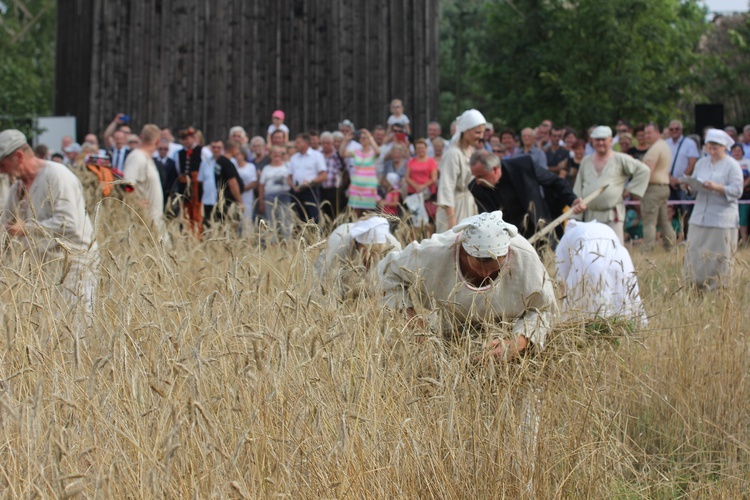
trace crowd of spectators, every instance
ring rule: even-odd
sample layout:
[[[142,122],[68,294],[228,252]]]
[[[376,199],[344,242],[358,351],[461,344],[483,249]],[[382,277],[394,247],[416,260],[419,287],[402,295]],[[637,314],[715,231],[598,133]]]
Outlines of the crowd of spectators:
[[[92,158],[105,158],[111,167],[136,185],[136,191],[152,215],[155,226],[163,232],[163,219],[180,216],[197,235],[215,223],[236,223],[238,230],[248,232],[262,217],[280,238],[290,235],[295,220],[331,221],[350,208],[358,218],[371,210],[394,216],[411,216],[411,221],[443,231],[456,224],[453,202],[465,195],[480,212],[501,209],[526,237],[571,207],[585,194],[585,185],[610,158],[627,171],[620,196],[626,208],[597,211],[626,240],[650,248],[661,241],[667,248],[684,240],[693,199],[679,179],[692,174],[697,160],[704,156],[701,136],[684,134],[682,122],[674,120],[662,129],[655,123],[632,125],[625,119],[617,121],[611,139],[595,136],[596,125],[581,131],[545,120],[533,127],[495,129],[488,121],[477,138],[460,131],[461,144],[445,139],[439,122],[428,123],[426,137],[415,137],[402,101],[395,99],[384,124],[360,129],[344,118],[333,131],[290,131],[283,110],[274,111],[265,134],[249,137],[242,125],[230,127],[228,136],[207,142],[198,128],[186,127],[178,131],[176,140],[169,128],[155,130],[152,124],[135,135],[127,116],[118,114],[101,135],[88,133],[81,144],[66,136],[57,152],[41,144],[34,150],[37,157],[79,166],[89,163]],[[750,201],[750,124],[739,133],[733,126],[724,129],[736,142],[729,155],[742,165],[745,189],[741,199]],[[739,204],[740,242],[747,242],[750,204]],[[486,150],[486,155],[457,155],[449,152],[457,147],[467,154]],[[456,177],[458,160],[471,163]],[[648,187],[640,193],[633,192],[634,181]],[[645,164],[650,172],[646,183],[644,171],[636,169]],[[454,122],[449,133],[453,137],[460,123]],[[158,176],[149,176],[151,161]]]

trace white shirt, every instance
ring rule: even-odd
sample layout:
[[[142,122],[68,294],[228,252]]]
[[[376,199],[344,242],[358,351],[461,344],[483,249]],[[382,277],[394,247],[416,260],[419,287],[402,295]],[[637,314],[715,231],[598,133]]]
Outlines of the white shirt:
[[[255,165],[248,162],[242,167],[237,168],[238,173],[245,187],[258,180],[257,171]],[[243,216],[248,220],[252,220],[253,216],[254,195],[254,191],[252,188],[241,193],[242,202],[245,208]]]
[[[630,255],[612,228],[596,221],[582,223],[577,222],[566,230],[556,249],[557,279],[565,284],[566,288],[562,304],[563,314],[571,319],[582,316],[591,318],[620,316],[628,319],[639,320],[645,327],[647,320],[639,293],[637,276]]]
[[[84,289],[85,297],[90,308],[93,290],[97,287],[95,268],[98,257],[98,246],[94,240],[93,227],[90,219],[86,212],[82,185],[76,175],[65,165],[45,160],[26,196],[21,195],[24,191],[20,179],[12,185],[0,222],[4,225],[16,219],[25,221],[27,237],[22,239],[24,245],[33,251],[42,264],[61,263],[66,260],[72,265],[62,284],[64,297],[72,301],[81,300],[69,291]],[[62,241],[71,252],[64,250],[58,240]]]
[[[201,204],[212,206],[218,204],[218,191],[216,186],[215,171],[216,160],[212,157],[211,158],[202,160],[199,170],[198,177],[198,181],[203,183],[202,184],[203,191],[201,199]]]
[[[671,137],[666,140],[671,152],[672,162],[670,169],[670,175],[678,179],[683,176],[688,166],[688,158],[699,158],[700,156],[697,146],[693,140],[685,136],[681,136],[676,143],[672,137]],[[679,152],[676,151],[679,147]],[[674,156],[677,152],[677,157]]]
[[[410,124],[410,121],[407,115],[403,114],[398,117],[394,116],[396,115],[391,114],[387,120],[387,125],[391,126],[395,124],[399,124],[405,126]]]
[[[269,135],[273,134],[276,130],[280,130],[284,132],[288,135],[289,133],[289,128],[284,124],[283,123],[277,128],[275,124],[272,123],[268,128],[268,133]]]
[[[322,172],[326,172],[327,170],[325,159],[321,153],[313,150],[312,148],[308,148],[304,154],[297,152],[291,158],[289,164],[289,168],[293,181],[296,186],[303,184],[305,182],[310,182],[318,176]]]
[[[162,236],[166,230],[163,218],[163,194],[160,177],[159,173],[154,163],[153,158],[148,157],[139,149],[135,149],[128,156],[123,169],[123,174],[125,179],[134,183],[136,195],[145,205],[148,212],[152,219],[154,225]]]
[[[169,149],[166,157],[173,159],[176,164],[178,160],[177,156],[178,152],[184,149],[184,147],[178,143],[170,142],[169,145]],[[159,157],[159,153],[157,148],[154,152],[153,156],[155,159]]]
[[[738,162],[727,155],[725,158],[714,164],[710,157],[702,158],[697,161],[692,177],[702,182],[711,181],[724,186],[725,194],[707,190],[701,188],[696,194],[695,204],[689,221],[690,225],[731,229],[737,228],[739,224],[738,200],[743,194],[743,177],[741,168]]]
[[[264,197],[273,197],[277,195],[290,192],[290,188],[287,179],[290,174],[290,172],[286,164],[279,166],[268,165],[263,168],[259,182],[264,188]]]
[[[362,149],[362,145],[358,142],[354,140],[350,140],[348,144],[347,145],[346,151],[349,152],[361,151]]]

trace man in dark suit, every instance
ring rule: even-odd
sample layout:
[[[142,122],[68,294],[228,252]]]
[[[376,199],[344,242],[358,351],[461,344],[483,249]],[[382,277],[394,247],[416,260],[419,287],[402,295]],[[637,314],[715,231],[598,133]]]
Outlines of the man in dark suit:
[[[473,154],[470,160],[471,171],[475,178],[468,186],[475,199],[479,212],[491,212],[502,209],[504,220],[516,226],[524,237],[529,238],[535,233],[540,220],[550,221],[549,210],[542,196],[541,188],[553,192],[576,213],[582,213],[586,208],[581,199],[576,196],[567,182],[548,170],[536,164],[529,155],[502,160],[496,155],[488,151],[480,150]]]
[[[125,160],[131,149],[127,146],[127,134],[122,129],[118,129],[113,133],[114,147],[109,152],[111,159],[112,167],[121,171],[123,170]]]
[[[167,207],[173,197],[172,195],[176,192],[176,185],[178,174],[176,164],[173,158],[169,158],[170,141],[167,139],[161,139],[158,144],[157,149],[157,154],[154,158],[155,164],[159,172],[164,199],[164,206]]]

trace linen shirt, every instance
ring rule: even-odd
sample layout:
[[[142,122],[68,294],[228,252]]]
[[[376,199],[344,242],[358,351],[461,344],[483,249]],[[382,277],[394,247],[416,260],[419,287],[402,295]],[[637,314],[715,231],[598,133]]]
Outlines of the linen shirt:
[[[512,237],[508,255],[499,275],[490,285],[479,288],[472,286],[464,278],[460,269],[458,234],[452,231],[434,234],[430,239],[412,243],[403,250],[390,252],[379,264],[378,271],[385,306],[393,308],[410,308],[416,304],[433,311],[437,311],[441,318],[441,325],[451,330],[457,326],[472,324],[499,326],[506,324],[512,328],[513,335],[522,335],[541,348],[557,312],[557,305],[550,278],[532,246],[521,236]]]
[[[216,161],[212,156],[211,158],[202,160],[198,174],[198,181],[202,183],[202,190],[201,203],[205,205],[212,206],[218,204],[218,192],[216,184],[215,171]]]
[[[152,157],[149,157],[139,149],[135,149],[128,156],[125,163],[123,173],[125,179],[135,184],[135,192],[137,196],[144,204],[151,218],[154,225],[161,234],[165,231],[163,216],[164,198],[160,177]]]
[[[473,178],[469,164],[470,155],[473,153],[473,148],[467,153],[457,146],[447,150],[441,163],[438,183],[437,204],[441,206],[455,207],[456,193],[461,193],[468,192],[468,187]]]
[[[713,163],[710,157],[702,158],[697,161],[692,177],[702,182],[711,181],[724,186],[725,194],[703,189],[698,190],[689,224],[694,225],[730,229],[737,228],[739,224],[738,200],[741,196],[743,191],[743,177],[741,168],[738,162],[731,157],[727,156],[719,162]]]
[[[351,233],[354,223],[348,223],[338,226],[328,237],[326,249],[321,253],[316,261],[315,268],[316,274],[320,277],[322,277],[338,268],[343,268],[356,257],[355,241]],[[386,244],[399,251],[402,249],[400,242],[390,233],[386,237]]]
[[[683,176],[688,165],[688,160],[691,158],[699,158],[700,156],[697,146],[693,140],[682,135],[676,142],[671,137],[666,140],[666,142],[670,149],[673,168],[670,165],[670,174],[674,177],[678,179]],[[679,147],[679,151],[675,160],[675,154]]]
[[[613,155],[604,166],[600,174],[596,172],[593,161],[593,156],[587,156],[583,158],[576,178],[573,191],[577,196],[584,198],[604,185],[608,185],[607,189],[598,197],[590,202],[582,217],[586,221],[596,220],[602,222],[622,222],[625,218],[625,210],[623,194],[626,184],[629,191],[637,196],[642,197],[648,186],[650,175],[650,168],[643,163],[623,153],[613,152]]]
[[[321,153],[308,147],[307,151],[304,154],[300,152],[295,153],[291,158],[289,162],[289,169],[294,183],[297,187],[305,182],[310,182],[318,176],[322,172],[327,171],[325,159]]]
[[[19,180],[12,185],[1,220],[3,224],[21,220],[25,222],[28,235],[27,244],[36,250],[37,255],[42,257],[45,261],[59,258],[64,255],[64,251],[57,239],[62,240],[66,246],[78,254],[86,255],[97,244],[93,243],[93,227],[86,212],[82,186],[75,174],[62,164],[45,160],[26,196],[23,183]]]

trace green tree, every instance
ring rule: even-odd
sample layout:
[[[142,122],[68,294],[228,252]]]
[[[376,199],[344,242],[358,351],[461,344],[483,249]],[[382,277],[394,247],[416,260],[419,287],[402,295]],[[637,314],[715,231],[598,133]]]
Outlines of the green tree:
[[[440,6],[441,11],[440,26],[440,78],[441,82],[440,105],[440,120],[445,130],[454,119],[466,109],[476,107],[477,103],[487,101],[480,81],[469,76],[469,71],[482,63],[482,58],[486,51],[483,45],[487,37],[481,16],[485,0],[442,0]]]
[[[725,123],[741,127],[750,122],[750,104],[747,98],[747,92],[750,85],[750,14],[717,17],[713,24],[713,29],[701,40],[700,51],[704,56],[702,73],[706,77],[705,92],[705,102],[723,103],[725,110]]]
[[[695,49],[700,38],[707,28],[705,13],[695,0],[630,0],[626,2],[615,0],[511,0],[486,4],[481,15],[486,22],[487,39],[482,45],[486,51],[470,72],[479,76],[488,98],[484,103],[489,113],[517,126],[534,125],[546,118],[581,128],[597,123],[614,123],[618,118],[625,117],[635,120],[663,120],[676,116],[685,100],[691,100],[701,80],[697,64],[700,56]]]
[[[0,52],[2,56],[0,67],[0,129],[18,128],[29,135],[32,130],[32,116],[47,115],[52,113],[55,65],[55,0],[27,0],[19,2],[4,1],[7,7],[4,13],[0,10]]]

